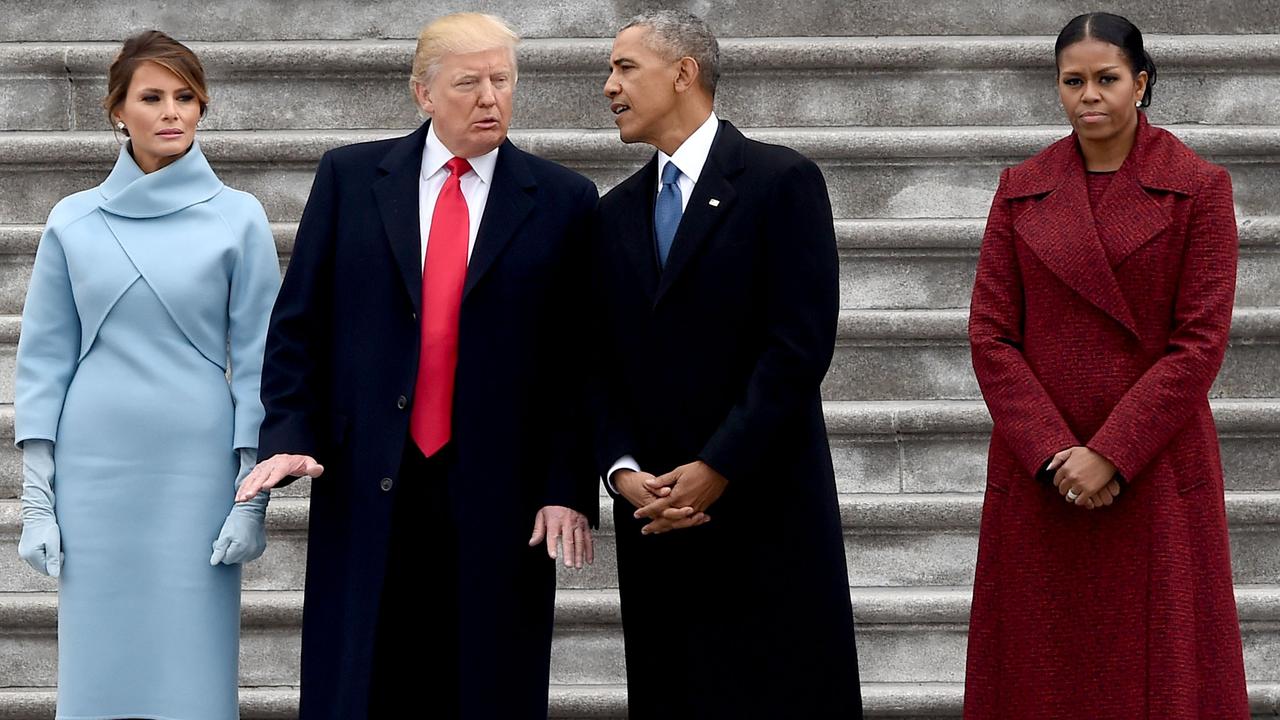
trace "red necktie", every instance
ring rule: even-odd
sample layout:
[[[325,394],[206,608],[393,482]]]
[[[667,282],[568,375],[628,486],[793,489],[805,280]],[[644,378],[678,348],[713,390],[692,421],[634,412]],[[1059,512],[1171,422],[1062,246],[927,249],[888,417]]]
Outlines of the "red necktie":
[[[451,417],[458,345],[460,308],[468,261],[469,227],[469,211],[460,186],[460,176],[472,169],[465,159],[454,157],[446,165],[449,172],[435,204],[430,227],[423,273],[420,352],[410,425],[411,436],[425,456],[429,457],[441,449],[451,438]]]

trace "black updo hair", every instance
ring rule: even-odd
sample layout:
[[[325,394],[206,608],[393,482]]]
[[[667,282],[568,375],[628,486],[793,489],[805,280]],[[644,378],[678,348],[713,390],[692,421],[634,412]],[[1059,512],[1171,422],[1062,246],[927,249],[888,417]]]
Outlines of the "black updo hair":
[[[1150,106],[1157,73],[1155,63],[1144,48],[1141,31],[1127,19],[1121,16],[1104,12],[1094,12],[1080,15],[1068,22],[1059,33],[1055,46],[1055,61],[1066,47],[1086,39],[1094,39],[1114,45],[1120,48],[1128,58],[1135,78],[1139,72],[1147,72],[1147,84],[1140,106],[1145,108]]]

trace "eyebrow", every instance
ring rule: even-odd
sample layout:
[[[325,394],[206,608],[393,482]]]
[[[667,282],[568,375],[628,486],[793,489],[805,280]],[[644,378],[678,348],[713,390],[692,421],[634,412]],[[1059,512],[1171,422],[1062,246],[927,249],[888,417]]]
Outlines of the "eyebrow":
[[[1076,75],[1088,74],[1089,71],[1071,67],[1061,69],[1061,74],[1078,74]],[[1112,64],[1098,69],[1097,72],[1107,72],[1119,69],[1122,65],[1116,65]]]
[[[157,88],[141,88],[138,92],[144,92],[157,93],[161,94],[165,92],[164,90]],[[184,86],[174,91],[175,93],[180,92],[193,92],[190,87]]]

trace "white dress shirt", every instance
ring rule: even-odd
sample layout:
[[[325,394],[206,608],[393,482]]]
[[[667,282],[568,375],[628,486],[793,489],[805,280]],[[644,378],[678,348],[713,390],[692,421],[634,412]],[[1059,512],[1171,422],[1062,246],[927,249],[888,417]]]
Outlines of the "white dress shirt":
[[[677,182],[681,194],[682,212],[687,209],[689,199],[708,157],[719,127],[717,117],[713,111],[708,117],[676,150],[670,157],[659,149],[658,154],[658,176],[655,195],[661,192],[663,171],[668,162],[673,162],[680,171]]]
[[[695,185],[708,158],[719,127],[719,122],[715,113],[711,112],[708,117],[676,150],[670,157],[659,149],[658,154],[658,178],[655,194],[660,193],[662,185],[662,172],[668,162],[674,162],[680,173],[677,179],[683,212],[687,207]],[[611,466],[605,479],[610,490],[617,493],[613,478],[616,472],[624,469],[639,472],[640,468],[634,457],[628,454],[621,457]]]
[[[444,165],[455,156],[438,140],[433,123],[428,128],[423,154],[419,184],[419,203],[421,246],[421,263],[424,268],[432,217],[437,199],[450,171]],[[467,205],[469,217],[468,261],[474,248],[479,227],[491,187],[499,149],[495,149],[485,154],[467,159],[472,169],[460,177],[460,187]]]

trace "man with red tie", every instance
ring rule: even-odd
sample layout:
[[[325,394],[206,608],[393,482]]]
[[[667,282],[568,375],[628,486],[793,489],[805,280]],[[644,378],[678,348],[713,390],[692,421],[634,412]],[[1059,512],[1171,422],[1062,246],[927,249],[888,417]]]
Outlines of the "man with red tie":
[[[239,499],[304,475],[313,476],[302,649],[301,720],[405,717],[546,718],[555,579],[553,557],[577,568],[590,561],[598,497],[583,420],[581,292],[587,283],[587,246],[597,193],[589,179],[519,150],[506,138],[517,75],[514,31],[492,15],[461,13],[438,18],[420,33],[412,74],[413,96],[429,120],[407,137],[336,148],[323,156],[298,230],[293,255],[271,321],[261,387],[266,414],[258,448],[264,460],[244,482]]]

